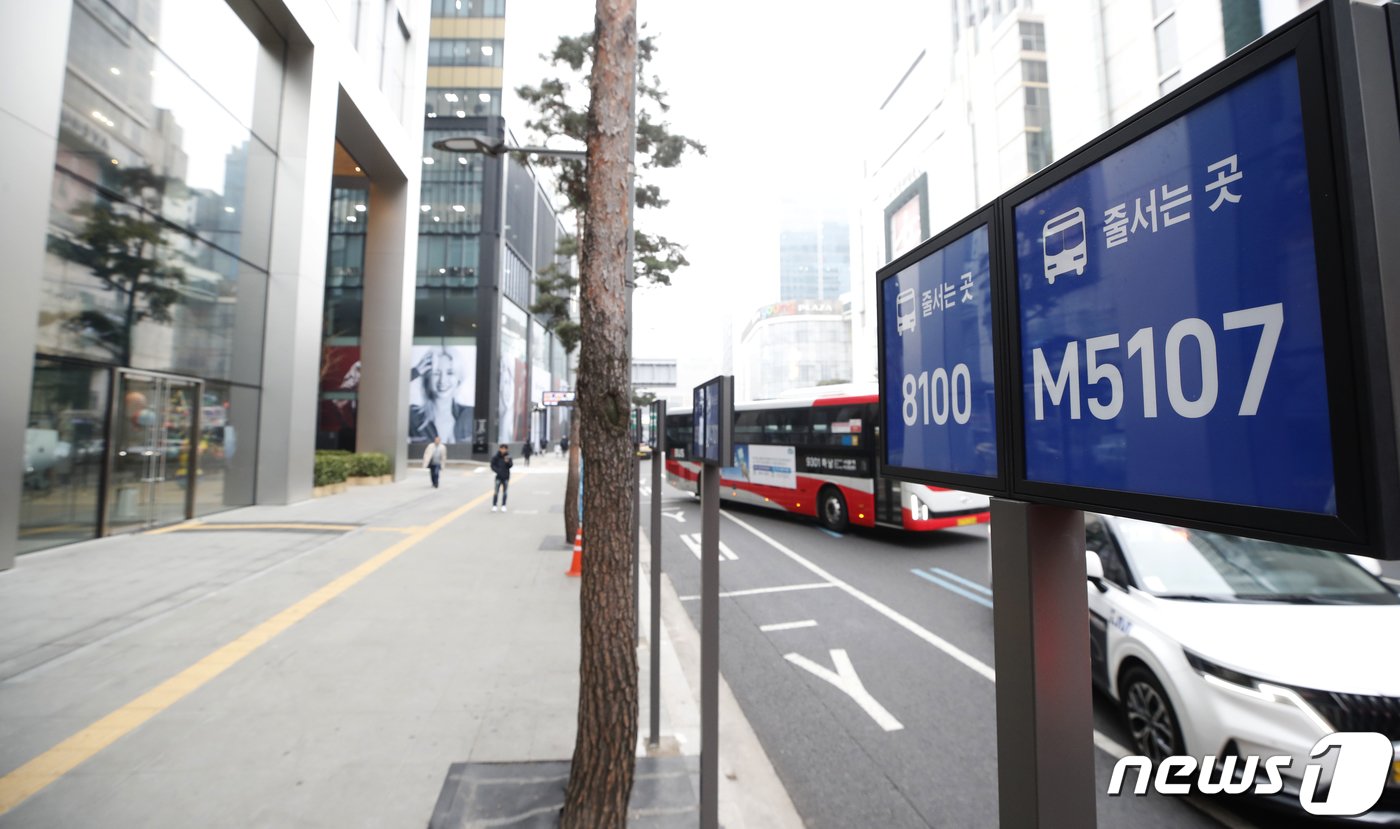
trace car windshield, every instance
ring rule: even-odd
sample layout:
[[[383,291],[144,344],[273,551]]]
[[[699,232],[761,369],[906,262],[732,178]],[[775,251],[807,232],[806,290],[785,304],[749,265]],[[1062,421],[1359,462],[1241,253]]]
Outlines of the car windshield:
[[[1399,596],[1344,555],[1334,552],[1125,519],[1120,519],[1116,527],[1127,560],[1142,588],[1157,595],[1220,601],[1261,601],[1306,604],[1400,604]]]

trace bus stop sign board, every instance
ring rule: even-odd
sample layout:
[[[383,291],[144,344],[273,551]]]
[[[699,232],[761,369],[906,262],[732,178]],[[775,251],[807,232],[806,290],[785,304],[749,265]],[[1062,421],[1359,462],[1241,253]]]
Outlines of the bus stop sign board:
[[[999,463],[997,405],[995,393],[994,317],[989,211],[983,211],[922,245],[879,273],[879,293],[881,380],[888,394],[881,416],[883,435],[881,463],[887,473],[920,481],[932,472],[935,482],[991,493],[1004,492],[1006,480]]]
[[[885,268],[877,281],[884,471],[899,477],[1013,498],[1391,558],[1400,557],[1400,426],[1400,350],[1385,319],[1400,319],[1400,234],[1400,197],[1388,172],[1400,165],[1400,130],[1394,130],[1397,82],[1367,63],[1394,61],[1380,11],[1335,0],[1310,10]]]
[[[1336,171],[1336,111],[1331,108],[1321,14],[1279,32],[1001,201],[1013,386],[1007,405],[1014,438],[1012,487],[1019,497],[1309,544],[1384,554],[1367,528],[1367,493],[1358,437],[1362,407],[1354,382],[1354,293],[1359,283],[1340,209],[1350,191]]]
[[[1093,165],[1015,206],[1016,276],[1026,480],[1335,515],[1333,463],[1315,247],[1297,61],[1288,57]]]

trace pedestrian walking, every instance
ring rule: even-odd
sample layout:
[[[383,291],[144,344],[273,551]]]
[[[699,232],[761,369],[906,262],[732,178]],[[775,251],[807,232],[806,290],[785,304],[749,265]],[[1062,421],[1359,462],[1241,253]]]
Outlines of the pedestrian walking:
[[[529,467],[531,458],[534,453],[533,444],[528,438],[524,444],[522,450],[522,456],[525,461],[525,465]]]
[[[500,511],[506,511],[506,502],[508,495],[508,487],[513,460],[510,458],[508,445],[503,443],[499,445],[498,454],[492,457],[490,466],[496,477],[493,490],[492,511],[497,511],[497,495],[500,497]]]
[[[563,453],[567,453],[569,451],[570,443],[569,437],[567,435],[561,438],[560,444],[560,448]]]
[[[434,438],[433,443],[428,445],[425,449],[423,457],[423,465],[429,469],[433,488],[439,488],[440,478],[440,472],[446,458],[446,449],[442,442],[442,438],[439,436]]]

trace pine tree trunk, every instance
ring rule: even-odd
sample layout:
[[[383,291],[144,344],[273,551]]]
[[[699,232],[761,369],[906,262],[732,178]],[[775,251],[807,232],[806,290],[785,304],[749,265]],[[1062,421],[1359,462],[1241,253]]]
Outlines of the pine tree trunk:
[[[568,468],[566,480],[565,502],[563,506],[566,543],[573,545],[580,522],[578,507],[579,470],[580,451],[579,446],[579,418],[577,410],[570,412],[569,447],[567,458]]]
[[[637,734],[638,694],[630,503],[635,466],[629,434],[630,364],[626,293],[629,240],[629,193],[637,51],[635,0],[597,0],[587,140],[588,224],[581,257],[581,343],[577,410],[580,417],[580,443],[586,458],[584,495],[587,538],[581,589],[581,645],[578,732],[561,824],[562,829],[624,829],[633,780]]]

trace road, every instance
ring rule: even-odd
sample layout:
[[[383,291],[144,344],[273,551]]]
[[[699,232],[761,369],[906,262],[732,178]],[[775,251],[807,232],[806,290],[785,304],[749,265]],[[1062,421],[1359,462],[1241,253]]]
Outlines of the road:
[[[987,531],[982,526],[913,536],[897,532],[863,531],[837,536],[811,522],[760,509],[726,506],[721,517],[721,669],[808,827],[953,827],[997,825],[997,800],[993,634],[987,582]],[[1110,699],[1095,697],[1099,826],[1109,827],[1246,827],[1254,824],[1214,803],[1161,797],[1109,798],[1103,794],[1116,757],[1110,752],[1130,744]],[[663,567],[699,629],[699,502],[692,495],[667,487],[663,493]]]

